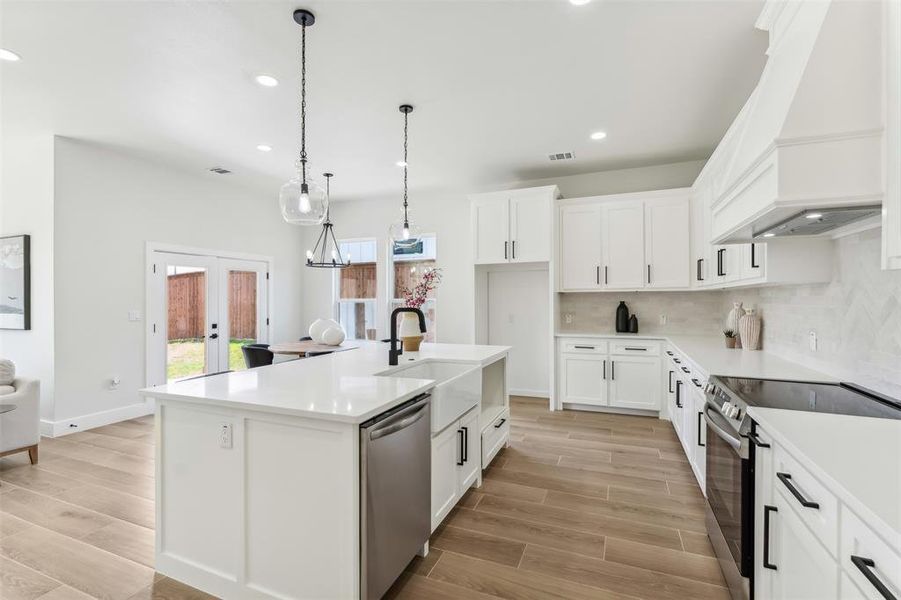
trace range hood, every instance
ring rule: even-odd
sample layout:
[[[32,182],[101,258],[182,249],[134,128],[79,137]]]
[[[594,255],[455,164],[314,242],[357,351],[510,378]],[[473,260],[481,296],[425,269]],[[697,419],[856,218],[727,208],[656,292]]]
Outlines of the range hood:
[[[876,216],[881,215],[881,205],[869,205],[867,206],[859,206],[813,209],[806,209],[776,224],[753,233],[753,237],[758,240],[775,237],[808,236],[820,235],[865,219]]]
[[[794,2],[769,0],[756,25],[769,33],[768,59],[758,84],[716,151],[723,153],[710,197],[712,242],[717,243],[748,242],[762,237],[814,235],[826,234],[840,226],[878,213],[883,193],[883,111],[882,102],[883,52],[881,35],[883,14],[881,3],[809,0]]]

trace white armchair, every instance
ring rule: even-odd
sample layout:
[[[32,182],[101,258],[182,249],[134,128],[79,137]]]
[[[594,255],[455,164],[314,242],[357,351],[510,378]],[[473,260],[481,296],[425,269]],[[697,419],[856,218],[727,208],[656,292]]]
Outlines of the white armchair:
[[[12,387],[16,390],[8,394],[0,395],[0,407],[7,405],[17,406],[15,410],[0,414],[0,457],[20,452],[27,451],[32,464],[36,464],[38,460],[38,445],[40,438],[40,386],[37,380],[18,378],[13,381]]]

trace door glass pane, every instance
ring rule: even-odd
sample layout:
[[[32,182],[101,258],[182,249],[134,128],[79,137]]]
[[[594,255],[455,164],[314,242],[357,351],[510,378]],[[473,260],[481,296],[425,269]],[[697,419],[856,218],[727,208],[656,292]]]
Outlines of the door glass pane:
[[[235,370],[247,369],[241,348],[245,344],[257,343],[259,334],[258,319],[258,289],[259,279],[257,271],[228,270],[228,296],[227,301],[229,325],[229,342],[228,369]]]
[[[206,373],[206,306],[207,274],[206,269],[196,267],[167,265],[167,381]]]
[[[345,330],[348,339],[376,339],[376,309],[377,285],[376,240],[350,241],[339,242],[342,255],[350,257],[353,261],[351,265],[337,272],[337,303],[338,321]]]

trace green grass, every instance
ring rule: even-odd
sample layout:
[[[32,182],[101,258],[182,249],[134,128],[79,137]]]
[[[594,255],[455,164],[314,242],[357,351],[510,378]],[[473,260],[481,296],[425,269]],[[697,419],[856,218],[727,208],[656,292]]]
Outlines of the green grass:
[[[204,373],[204,343],[199,340],[186,339],[184,340],[173,340],[168,343],[167,354],[167,380],[172,380]],[[241,348],[245,344],[253,342],[255,340],[233,339],[229,341],[229,366],[221,369],[242,370],[246,368]]]

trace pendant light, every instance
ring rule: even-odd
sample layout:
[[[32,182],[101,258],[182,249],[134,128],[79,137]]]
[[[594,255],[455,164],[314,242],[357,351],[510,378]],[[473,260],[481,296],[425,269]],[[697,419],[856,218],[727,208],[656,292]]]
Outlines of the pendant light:
[[[408,200],[408,116],[413,110],[413,106],[406,104],[399,106],[399,110],[404,116],[404,154],[402,163],[404,175],[404,186],[403,209],[402,219],[389,227],[389,234],[394,246],[401,248],[409,248],[414,246],[420,242],[421,236],[419,230],[414,225],[409,217]]]
[[[326,180],[326,211],[322,229],[313,250],[308,250],[306,254],[307,259],[306,263],[308,267],[317,268],[343,268],[350,265],[350,256],[348,255],[345,260],[341,253],[340,248],[333,232],[333,225],[330,220],[329,207],[330,195],[330,179],[334,174],[324,172],[323,176]]]
[[[311,12],[300,8],[293,13],[294,21],[301,26],[301,70],[300,115],[301,128],[300,155],[295,164],[296,175],[281,187],[279,197],[280,206],[283,218],[289,223],[300,225],[315,226],[323,223],[328,209],[326,192],[308,176],[305,128],[306,120],[306,29],[314,24],[315,18]]]

